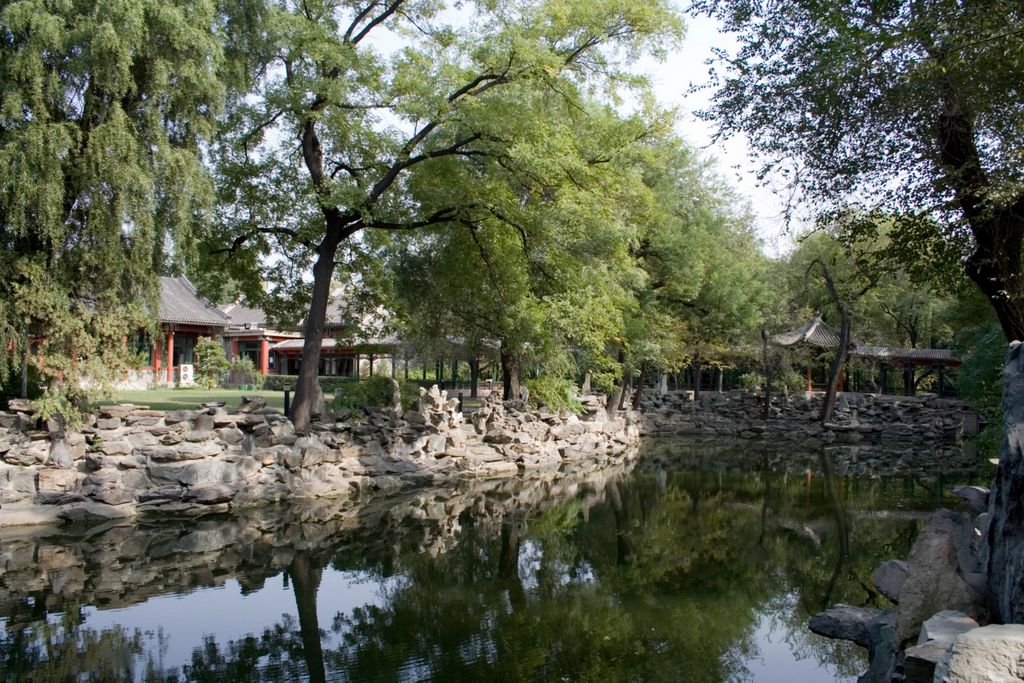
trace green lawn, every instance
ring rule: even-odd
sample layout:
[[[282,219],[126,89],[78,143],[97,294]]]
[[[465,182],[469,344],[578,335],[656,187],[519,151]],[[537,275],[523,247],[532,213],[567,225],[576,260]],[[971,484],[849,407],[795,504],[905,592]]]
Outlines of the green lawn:
[[[196,409],[203,403],[215,401],[224,403],[229,411],[238,408],[242,396],[261,396],[267,399],[268,405],[283,409],[283,391],[246,391],[220,388],[208,391],[200,389],[155,388],[149,390],[116,392],[111,399],[98,401],[100,405],[116,403],[127,403],[146,405],[153,409],[168,410]]]

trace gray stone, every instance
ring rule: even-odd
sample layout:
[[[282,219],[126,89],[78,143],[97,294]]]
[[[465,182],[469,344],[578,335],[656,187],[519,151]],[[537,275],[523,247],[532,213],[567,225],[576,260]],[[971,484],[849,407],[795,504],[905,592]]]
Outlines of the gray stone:
[[[892,680],[897,660],[898,646],[895,628],[895,615],[891,615],[887,618],[874,619],[868,623],[867,630],[869,642],[869,669],[858,678],[858,683],[888,683]]]
[[[973,534],[973,526],[967,515],[940,511],[931,516],[914,543],[907,563],[908,575],[899,594],[899,619],[896,633],[902,643],[916,638],[924,620],[941,610],[958,610],[979,621],[988,622],[988,613],[985,596],[978,593],[964,578],[965,571],[961,564],[961,553],[970,554],[970,539]]]
[[[907,648],[904,653],[903,667],[904,671],[904,683],[931,683],[934,678],[936,666],[946,654],[950,644],[937,641],[929,641],[923,644]]]
[[[957,486],[952,489],[953,494],[961,498],[964,502],[969,512],[976,514],[982,513],[988,509],[988,503],[990,492],[987,487],[975,486]]]
[[[902,560],[893,559],[882,563],[872,574],[872,580],[879,592],[894,603],[899,603],[899,594],[908,574],[907,563]]]
[[[165,423],[169,425],[176,424],[182,422],[191,422],[197,415],[196,411],[190,410],[177,410],[175,411],[168,411],[164,417]]]
[[[131,443],[126,440],[117,440],[115,441],[103,441],[98,449],[106,455],[126,455],[131,453],[133,449]]]
[[[813,615],[809,622],[809,629],[813,632],[829,638],[847,640],[851,641],[865,648],[869,647],[871,641],[868,632],[868,626],[872,623],[893,623],[896,614],[890,610],[860,607],[839,604],[827,610]]]
[[[151,463],[146,467],[151,480],[159,485],[181,484],[190,487],[215,483],[228,483],[239,480],[242,476],[242,468],[233,464],[215,460],[201,460],[184,463],[164,464]]]
[[[193,420],[191,425],[192,431],[203,432],[212,431],[215,427],[215,421],[213,415],[206,413],[199,413]]]
[[[63,520],[73,523],[79,522],[92,523],[131,517],[134,513],[134,506],[130,504],[118,505],[108,505],[103,503],[87,501],[73,505],[60,511],[59,516]]]
[[[1015,341],[1010,344],[1003,372],[1003,397],[1002,402],[1005,435],[990,497],[990,522],[988,538],[995,541],[986,551],[988,556],[988,583],[994,595],[1000,621],[1018,623],[1024,622],[1024,508],[1021,504],[1021,491],[1024,484],[1024,355],[1021,342]]]
[[[221,483],[193,488],[184,494],[183,499],[189,501],[194,501],[203,505],[210,505],[228,502],[233,499],[236,493],[236,488]]]
[[[924,622],[921,629],[917,644],[921,645],[931,640],[942,642],[949,645],[960,635],[979,626],[975,620],[960,612],[953,610],[944,610],[935,614]]]
[[[64,439],[57,439],[52,443],[47,464],[52,467],[60,469],[68,469],[74,467],[74,457],[70,449]]]
[[[234,427],[219,429],[219,436],[220,440],[228,444],[236,444],[242,442],[245,438],[244,432]]]
[[[985,626],[965,632],[956,639],[936,667],[934,677],[935,683],[973,683],[977,681],[992,683],[1018,683],[1024,679],[1024,625],[1015,624]]]
[[[115,417],[111,418],[98,418],[96,423],[97,429],[116,429],[121,427],[122,423],[121,419]]]

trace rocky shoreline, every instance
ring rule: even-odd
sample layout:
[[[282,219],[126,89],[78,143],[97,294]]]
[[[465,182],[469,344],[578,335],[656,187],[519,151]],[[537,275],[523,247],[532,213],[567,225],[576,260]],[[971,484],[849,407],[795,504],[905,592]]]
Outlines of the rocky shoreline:
[[[421,393],[416,409],[404,411],[399,408],[333,414],[322,401],[308,434],[298,434],[282,414],[259,399],[245,400],[237,413],[228,413],[221,405],[205,405],[193,411],[158,411],[145,406],[119,405],[100,407],[79,430],[66,430],[56,419],[44,424],[35,418],[28,402],[12,401],[8,412],[0,412],[0,526],[112,520],[145,515],[201,516],[291,500],[348,496],[363,490],[389,491],[472,478],[502,477],[584,459],[596,466],[635,456],[639,433],[635,413],[623,412],[609,419],[601,397],[588,398],[582,416],[531,409],[521,401],[490,400],[468,417],[458,410],[459,401],[434,387]]]

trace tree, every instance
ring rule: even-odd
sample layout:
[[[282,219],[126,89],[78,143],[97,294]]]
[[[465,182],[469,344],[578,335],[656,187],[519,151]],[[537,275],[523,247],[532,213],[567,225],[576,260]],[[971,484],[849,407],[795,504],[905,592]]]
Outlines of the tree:
[[[209,137],[224,93],[218,71],[223,55],[215,34],[218,17],[213,2],[182,3],[144,0],[130,3],[103,1],[88,3],[4,2],[0,10],[0,310],[0,380],[33,358],[46,385],[42,413],[74,413],[72,403],[84,401],[81,379],[104,380],[127,368],[136,356],[128,339],[156,318],[156,273],[180,266],[192,251],[191,241],[205,217],[212,189],[200,163],[199,147]]]
[[[1024,76],[1024,6],[1014,0],[986,0],[964,3],[953,0],[902,0],[866,3],[849,0],[828,3],[750,2],[743,0],[697,0],[695,10],[719,17],[727,30],[738,32],[741,48],[734,57],[719,52],[719,87],[707,117],[718,122],[724,134],[746,132],[755,151],[768,159],[761,171],[782,173],[814,203],[842,211],[841,203],[855,200],[865,212],[880,210],[901,216],[893,231],[892,251],[906,263],[936,261],[938,270],[957,260],[992,304],[1007,339],[1024,338],[1024,275],[1021,264],[1024,235],[1024,170],[1018,161],[1024,151],[1024,105],[1018,91]]]
[[[542,142],[529,137],[535,122],[519,115],[520,107],[537,97],[561,98],[570,107],[590,88],[613,88],[633,80],[617,69],[611,54],[636,54],[642,46],[656,49],[678,32],[679,22],[665,3],[548,1],[475,5],[462,28],[443,25],[436,13],[437,3],[408,0],[373,0],[365,2],[320,2],[272,4],[258,39],[268,59],[252,67],[261,74],[254,92],[234,103],[229,128],[218,151],[226,218],[224,254],[233,254],[241,265],[253,266],[276,245],[284,258],[270,263],[270,271],[290,272],[311,266],[312,286],[301,285],[309,305],[304,330],[305,341],[292,418],[299,431],[308,427],[330,287],[342,249],[359,248],[359,234],[364,230],[403,231],[477,220],[488,215],[487,200],[475,183],[503,164],[515,163],[519,144],[526,143],[538,152]],[[401,47],[388,56],[373,47],[370,36],[380,34],[401,39]],[[552,150],[550,163],[557,164],[557,150]]]

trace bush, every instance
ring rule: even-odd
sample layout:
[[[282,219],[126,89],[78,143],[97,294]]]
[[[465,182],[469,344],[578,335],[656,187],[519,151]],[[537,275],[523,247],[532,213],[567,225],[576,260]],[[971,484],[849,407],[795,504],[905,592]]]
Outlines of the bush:
[[[194,348],[195,364],[195,383],[201,388],[210,390],[221,384],[231,364],[227,359],[223,346],[218,342],[210,338],[199,338]]]
[[[335,396],[331,407],[336,410],[343,409],[353,410],[386,408],[392,406],[392,395],[393,389],[391,377],[376,375],[361,381],[349,381],[335,389]],[[413,407],[419,395],[419,386],[412,382],[399,382],[400,397],[402,408],[407,410]]]
[[[764,378],[762,374],[755,372],[750,372],[740,375],[737,381],[739,388],[745,391],[758,391],[762,389],[764,382]]]
[[[553,412],[561,412],[565,411],[580,415],[585,409],[578,399],[578,388],[572,381],[560,378],[548,376],[543,376],[536,379],[528,379],[524,381],[529,391],[529,402],[536,407],[545,406]]]
[[[235,359],[231,364],[231,370],[238,384],[251,386],[256,390],[262,389],[266,381],[266,375],[256,371],[255,366],[251,358],[247,356],[242,356]]]

